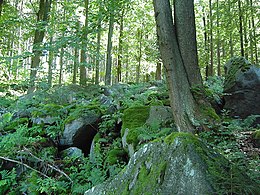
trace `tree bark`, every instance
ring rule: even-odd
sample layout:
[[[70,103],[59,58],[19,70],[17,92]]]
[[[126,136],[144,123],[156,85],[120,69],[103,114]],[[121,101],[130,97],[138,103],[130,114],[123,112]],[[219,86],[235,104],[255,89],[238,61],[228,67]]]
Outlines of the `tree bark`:
[[[120,24],[119,37],[118,54],[118,59],[117,76],[117,81],[120,82],[122,81],[122,65],[123,49],[123,39],[124,23],[124,13],[125,13],[124,9],[123,9],[120,20]]]
[[[220,39],[219,24],[219,14],[220,16],[219,11],[219,0],[217,0],[216,4],[217,2],[217,75],[220,76],[221,76],[221,67],[220,56],[221,58],[220,53]]]
[[[86,50],[87,46],[88,32],[88,20],[89,4],[89,0],[85,0],[85,25],[83,30],[82,41],[82,46],[80,58],[80,84],[85,86],[87,77],[86,74],[86,65],[87,61]]]
[[[156,67],[156,80],[161,80],[162,78],[162,69],[161,62],[157,62]]]
[[[99,76],[100,72],[99,74],[100,70],[100,52],[101,36],[101,17],[99,14],[98,23],[98,27],[97,42],[96,54],[95,65],[95,84],[99,84],[100,74]],[[99,9],[99,13],[101,13],[101,6]]]
[[[242,16],[243,18],[242,14],[241,5],[241,0],[238,0],[238,7],[239,11],[238,9],[239,15],[239,30],[240,40],[240,44],[241,56],[245,56],[244,53],[244,47],[243,32],[243,21]]]
[[[196,86],[201,86],[202,84],[202,80],[200,70],[198,64],[197,46],[195,24],[194,9],[194,5],[193,0],[175,0],[174,3],[174,23],[176,27],[177,39],[178,44],[182,58],[183,63],[186,71],[187,73],[189,83],[191,87]]]
[[[45,28],[42,25],[46,26],[48,21],[48,12],[49,14],[51,4],[51,0],[40,0],[39,9],[39,10],[37,14],[37,22],[39,26],[40,27],[36,28],[34,36],[33,49],[33,55],[31,61],[31,65],[30,80],[29,87],[27,93],[32,93],[35,89],[35,83],[36,77],[40,62],[41,51],[39,48],[43,40],[45,32]]]
[[[112,64],[112,40],[114,25],[114,15],[113,10],[110,14],[109,23],[109,28],[107,44],[107,51],[106,66],[105,83],[105,85],[111,85],[111,80]]]
[[[179,131],[186,131],[191,132],[194,128],[193,124],[194,120],[194,116],[196,108],[196,103],[190,90],[189,78],[184,66],[183,62],[183,58],[180,51],[178,44],[176,30],[173,24],[172,14],[170,6],[169,0],[153,0],[157,30],[158,39],[160,52],[166,71],[167,81],[170,93],[170,97],[171,105],[173,112],[175,123]],[[178,5],[182,5],[178,1],[175,5],[175,9],[179,9]],[[175,0],[175,4],[178,0]]]
[[[214,57],[213,48],[213,23],[212,8],[212,2],[213,1],[209,0],[209,8],[210,16],[209,14],[210,26],[210,33],[209,31],[210,37],[210,61],[209,72],[209,76],[214,76],[214,61],[213,57],[214,59],[213,55]]]
[[[142,27],[141,29],[139,28],[137,33],[138,35],[139,46],[138,51],[138,63],[136,69],[136,83],[139,83],[140,81],[141,64],[142,54],[142,42],[143,36]]]

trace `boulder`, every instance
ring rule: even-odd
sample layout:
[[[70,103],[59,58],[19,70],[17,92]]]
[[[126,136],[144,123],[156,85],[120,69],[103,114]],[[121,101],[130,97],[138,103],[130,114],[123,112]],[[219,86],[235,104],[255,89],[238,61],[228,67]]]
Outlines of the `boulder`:
[[[94,195],[111,194],[115,195],[126,194],[157,194],[161,195],[172,194],[229,194],[235,193],[240,194],[259,194],[260,190],[255,182],[251,181],[247,175],[239,170],[221,155],[215,152],[191,134],[183,133],[173,133],[164,139],[149,143],[145,145],[132,156],[126,168],[111,180],[109,180],[86,191],[84,195]]]
[[[61,156],[64,158],[67,157],[78,158],[82,158],[83,156],[82,150],[76,147],[72,147],[68,148],[64,150],[61,152]]]
[[[60,142],[60,147],[64,148],[74,146],[80,148],[83,152],[85,154],[89,154],[89,153],[91,146],[92,141],[97,132],[100,117],[99,115],[94,113],[95,112],[88,112],[88,114],[84,113],[84,115],[80,117],[75,119],[68,118],[64,127],[64,131],[60,139],[59,144]]]
[[[230,111],[231,116],[237,116],[243,119],[251,115],[259,115],[260,113],[260,68],[250,64],[250,63],[243,58],[235,58],[228,62],[227,67],[227,73],[224,85],[224,93],[226,93],[224,98],[225,102],[224,108]],[[260,119],[259,117],[255,123],[260,123]]]
[[[121,134],[122,138],[122,143],[125,150],[128,151],[129,156],[132,156],[140,144],[140,143],[144,143],[165,135],[169,134],[173,130],[172,125],[173,127],[173,118],[172,113],[170,107],[166,106],[135,106],[137,107],[132,107],[125,110],[124,113],[122,123],[123,123],[122,128]]]

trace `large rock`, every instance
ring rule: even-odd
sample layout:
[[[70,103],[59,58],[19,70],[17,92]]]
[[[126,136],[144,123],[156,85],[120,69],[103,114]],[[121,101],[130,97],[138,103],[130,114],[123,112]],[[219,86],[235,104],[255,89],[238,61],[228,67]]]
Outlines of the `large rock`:
[[[189,134],[181,133],[173,133],[163,140],[151,143],[145,145],[132,156],[126,168],[113,179],[102,184],[96,186],[85,192],[85,195],[120,194],[157,194],[161,195],[182,194],[229,194],[233,193],[242,194],[259,194],[260,190],[255,183],[250,180],[247,175],[241,172],[235,167],[229,163],[229,161],[219,154],[214,152],[195,137]]]
[[[173,127],[173,118],[171,109],[167,106],[137,106],[135,107],[131,107],[124,111],[122,131],[121,130],[122,136],[122,142],[123,146],[129,154],[131,157],[137,149],[140,144],[157,138],[169,134],[173,130],[172,125]]]
[[[225,99],[225,104],[224,108],[230,111],[231,116],[238,116],[241,118],[245,118],[251,115],[260,115],[260,68],[250,64],[250,63],[243,58],[235,58],[228,62],[227,67],[227,73],[224,85],[224,91],[227,95],[223,98]],[[258,118],[257,123],[260,123],[260,118]]]
[[[60,140],[60,146],[63,147],[69,147],[74,146],[79,148],[86,154],[88,154],[90,150],[92,141],[97,132],[100,116],[96,114],[93,112],[88,112],[89,114],[72,120],[65,124],[64,131]]]

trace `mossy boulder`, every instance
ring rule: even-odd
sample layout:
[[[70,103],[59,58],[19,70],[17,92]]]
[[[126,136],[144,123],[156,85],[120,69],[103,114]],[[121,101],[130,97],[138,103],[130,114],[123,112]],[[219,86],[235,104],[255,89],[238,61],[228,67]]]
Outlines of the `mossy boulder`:
[[[249,179],[247,175],[239,170],[221,155],[209,148],[197,138],[190,134],[184,133],[173,133],[166,138],[149,143],[145,145],[132,156],[126,168],[117,175],[116,177],[85,192],[85,195],[96,195],[105,194],[109,195],[130,194],[145,194],[149,195],[157,194],[161,195],[168,194],[240,194],[259,194],[260,190],[255,182]]]
[[[224,93],[226,94],[224,97],[225,102],[224,109],[229,110],[231,116],[237,116],[243,119],[251,115],[258,115],[260,110],[260,104],[257,102],[260,102],[260,68],[255,65],[251,65],[248,61],[243,58],[234,58],[230,60],[228,67],[229,67],[225,78],[224,87]],[[260,117],[256,120],[255,124],[260,124]]]
[[[252,136],[253,142],[256,147],[260,148],[260,130],[256,130],[253,134]]]

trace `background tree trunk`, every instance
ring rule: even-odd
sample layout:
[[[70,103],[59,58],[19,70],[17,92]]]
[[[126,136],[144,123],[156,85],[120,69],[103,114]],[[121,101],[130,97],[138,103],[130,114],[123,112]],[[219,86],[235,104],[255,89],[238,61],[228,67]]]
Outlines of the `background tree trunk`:
[[[39,48],[43,40],[45,32],[45,27],[44,29],[42,25],[47,25],[48,18],[48,14],[50,10],[51,2],[50,0],[40,0],[39,9],[38,13],[37,14],[37,18],[38,28],[36,28],[34,37],[33,48],[33,55],[31,61],[31,65],[30,80],[29,87],[27,92],[30,93],[34,91],[35,89],[35,83],[36,77],[40,62],[40,57],[42,52]]]
[[[121,16],[120,21],[119,38],[118,53],[118,59],[117,74],[117,78],[118,82],[121,82],[122,80],[122,65],[123,49],[123,39],[124,23],[124,13],[125,13],[123,9]]]
[[[87,61],[86,50],[87,46],[88,32],[88,20],[89,4],[89,0],[85,0],[85,25],[83,30],[82,41],[83,44],[82,45],[80,58],[80,83],[81,85],[85,85],[86,83],[86,77],[87,79],[86,72],[86,65]]]
[[[112,64],[112,40],[114,25],[114,15],[113,10],[111,14],[110,12],[109,27],[107,48],[106,69],[105,82],[105,85],[111,85],[111,80]]]

